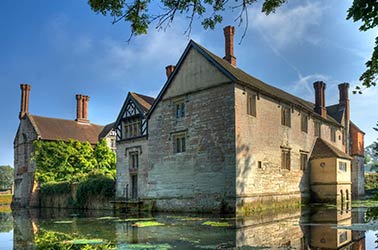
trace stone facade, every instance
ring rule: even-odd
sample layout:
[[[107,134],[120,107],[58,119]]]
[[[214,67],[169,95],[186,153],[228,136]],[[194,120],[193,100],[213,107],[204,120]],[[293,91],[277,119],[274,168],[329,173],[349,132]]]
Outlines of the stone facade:
[[[226,38],[226,59],[221,59],[194,42],[190,42],[176,66],[168,66],[166,70],[168,79],[157,98],[144,114],[148,121],[148,128],[143,140],[121,139],[117,140],[118,154],[118,175],[117,196],[123,196],[125,187],[130,184],[130,178],[126,148],[143,147],[142,165],[138,171],[143,172],[143,179],[138,177],[138,200],[154,202],[156,210],[165,211],[241,211],[269,206],[298,204],[308,201],[311,197],[311,192],[320,187],[311,188],[311,173],[309,160],[313,153],[315,143],[319,137],[337,152],[348,155],[350,146],[348,83],[339,84],[340,100],[337,105],[325,106],[325,82],[315,82],[315,104],[306,101],[270,86],[254,78],[237,68],[233,50],[233,29],[227,28],[225,32]],[[349,161],[345,180],[339,180],[339,175],[335,168],[332,177],[337,186],[325,191],[335,201],[340,199],[340,190],[351,192],[351,169]],[[362,179],[358,178],[354,186],[361,186]],[[122,122],[119,123],[119,134],[122,130]],[[119,117],[123,115],[125,104]],[[334,167],[338,165],[336,157]]]
[[[211,88],[204,91],[194,92],[184,96],[186,116],[178,120],[173,114],[175,98],[166,98],[158,104],[156,111],[149,120],[149,137],[148,141],[150,170],[146,198],[156,200],[156,208],[160,210],[207,211],[234,210],[235,202],[235,155],[234,122],[234,109],[233,84],[228,84]],[[184,133],[186,140],[186,151],[182,153],[174,153],[174,138],[176,133]]]
[[[14,190],[13,202],[12,202],[14,206],[24,207],[29,206],[30,203],[34,203],[37,201],[30,199],[33,197],[31,195],[34,184],[34,178],[35,164],[31,161],[31,157],[33,149],[33,142],[38,139],[38,137],[29,117],[26,115],[21,119],[20,123],[14,142],[14,181],[15,185]]]

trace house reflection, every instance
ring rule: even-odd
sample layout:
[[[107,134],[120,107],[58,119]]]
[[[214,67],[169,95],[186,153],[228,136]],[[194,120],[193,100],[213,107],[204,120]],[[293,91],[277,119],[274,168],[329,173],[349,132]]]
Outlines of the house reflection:
[[[145,243],[154,245],[167,244],[174,249],[194,249],[212,246],[217,247],[221,246],[227,249],[259,248],[313,250],[365,250],[365,231],[352,231],[349,226],[359,223],[364,223],[365,209],[351,211],[347,206],[336,209],[313,208],[257,213],[248,217],[224,218],[208,215],[191,215],[195,217],[179,215],[161,214],[154,216],[156,220],[166,225],[162,227],[154,227],[140,228],[133,226],[134,222],[129,219],[122,219],[118,217],[101,217],[97,215],[79,218],[68,218],[69,214],[63,214],[55,212],[34,213],[25,209],[14,213],[14,249],[35,249],[34,243],[41,232],[53,232],[77,235],[84,235],[88,237],[105,239],[114,243],[121,248],[130,244]],[[232,226],[223,228],[211,227],[203,225],[204,220],[216,221],[217,220],[229,223]],[[61,224],[53,223],[53,221],[68,219],[73,222],[68,224]]]
[[[351,211],[347,205],[343,203],[343,206],[336,209],[313,208],[306,210],[293,212],[280,213],[262,214],[250,217],[238,219],[236,225],[236,246],[242,248],[243,246],[277,248],[281,247],[290,249],[311,250],[338,250],[342,249],[355,250],[365,250],[365,231],[351,231],[350,226],[356,223],[364,223],[364,215],[365,211],[361,210]]]
[[[310,249],[340,249],[343,247],[349,246],[353,244],[352,237],[352,231],[347,229],[343,228],[343,226],[352,226],[352,215],[350,210],[342,209],[338,210],[334,209],[330,210],[320,210],[314,211],[311,216],[310,237]]]

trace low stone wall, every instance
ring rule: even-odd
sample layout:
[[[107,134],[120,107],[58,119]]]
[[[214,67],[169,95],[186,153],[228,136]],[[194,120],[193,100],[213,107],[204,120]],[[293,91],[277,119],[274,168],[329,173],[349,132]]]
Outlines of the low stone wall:
[[[39,191],[34,195],[38,197],[38,203],[37,207],[42,208],[79,208],[76,204],[77,194],[76,196],[78,184],[71,184],[71,192],[64,194],[47,194],[39,193]],[[84,207],[79,207],[81,208],[88,209],[109,210],[113,209],[113,205],[110,202],[112,199],[104,197],[100,195],[89,195],[86,200]]]

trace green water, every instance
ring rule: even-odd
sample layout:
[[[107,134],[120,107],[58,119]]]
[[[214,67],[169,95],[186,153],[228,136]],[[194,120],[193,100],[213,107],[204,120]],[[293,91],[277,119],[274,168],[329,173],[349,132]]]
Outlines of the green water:
[[[249,217],[239,218],[206,214],[136,214],[114,213],[110,211],[80,211],[47,209],[39,210],[22,210],[11,213],[0,213],[0,249],[138,249],[301,249],[375,249],[378,230],[378,208],[355,208],[351,210],[332,208],[325,208],[314,207],[287,211],[259,213]]]

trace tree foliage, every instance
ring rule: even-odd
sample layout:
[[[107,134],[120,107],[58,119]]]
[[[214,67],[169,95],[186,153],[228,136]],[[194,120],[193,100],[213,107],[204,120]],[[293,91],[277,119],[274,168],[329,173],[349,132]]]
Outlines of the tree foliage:
[[[14,175],[13,172],[14,172],[13,168],[7,165],[3,166],[0,166],[0,190],[7,190],[11,189],[13,182]]]
[[[198,18],[205,29],[214,29],[216,25],[222,22],[224,13],[227,9],[232,11],[237,10],[235,20],[240,25],[245,21],[244,37],[248,27],[248,7],[258,1],[254,0],[244,0],[240,1],[236,0],[231,1],[227,0],[160,0],[161,9],[161,13],[153,13],[149,8],[151,5],[152,0],[131,0],[129,3],[124,0],[87,0],[90,6],[94,12],[113,17],[113,24],[123,20],[130,23],[131,29],[131,35],[137,35],[146,34],[150,24],[156,23],[156,29],[166,29],[173,21],[176,15],[185,15],[188,19],[188,25],[186,33],[190,34],[191,28],[193,21]],[[347,15],[347,19],[352,19],[354,22],[361,21],[360,31],[365,31],[378,27],[378,1],[374,0],[355,0],[349,9]],[[366,63],[366,71],[361,74],[360,79],[362,86],[357,86],[353,93],[362,93],[363,88],[368,88],[372,86],[376,86],[378,78],[378,37],[376,37],[375,44],[371,58]],[[274,13],[276,9],[288,1],[286,0],[264,0],[261,11],[267,15]]]
[[[360,31],[365,31],[376,28],[378,27],[378,1],[374,0],[354,0],[352,5],[349,9],[347,19],[352,19],[354,22],[361,21]],[[375,39],[375,46],[372,53],[371,59],[366,62],[366,70],[361,76],[359,80],[362,82],[362,86],[368,88],[372,86],[376,86],[378,78],[378,35]],[[353,93],[362,93],[362,89],[359,85]]]
[[[162,13],[152,13],[149,9],[149,5],[151,8],[151,0],[134,0],[127,2],[124,0],[87,0],[90,6],[94,12],[113,17],[113,24],[123,20],[130,23],[132,35],[137,35],[146,34],[151,23],[156,23],[156,28],[161,29],[167,28],[173,21],[176,15],[183,15],[188,18],[188,26],[186,32],[190,33],[193,21],[198,17],[201,21],[202,26],[206,29],[214,29],[217,24],[222,22],[223,18],[223,14],[227,9],[238,10],[235,21],[239,22],[239,26],[244,21],[246,21],[245,31],[246,31],[248,22],[248,7],[257,1],[255,0],[230,1],[226,0],[160,0]],[[288,0],[265,0],[262,6],[262,12],[268,15]]]
[[[73,182],[81,180],[90,175],[95,175],[100,174],[115,177],[115,168],[116,158],[114,153],[106,146],[106,142],[103,140],[96,144],[94,148],[87,142],[83,143],[75,140],[63,141],[38,141],[33,142],[35,148],[32,159],[36,162],[36,169],[35,176],[37,180],[42,183],[51,182],[59,182],[66,181]]]

